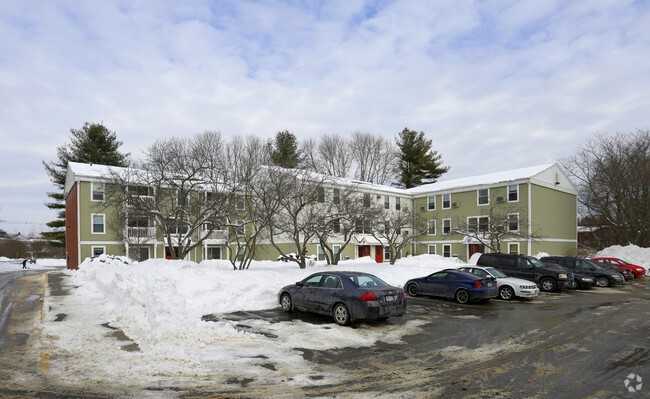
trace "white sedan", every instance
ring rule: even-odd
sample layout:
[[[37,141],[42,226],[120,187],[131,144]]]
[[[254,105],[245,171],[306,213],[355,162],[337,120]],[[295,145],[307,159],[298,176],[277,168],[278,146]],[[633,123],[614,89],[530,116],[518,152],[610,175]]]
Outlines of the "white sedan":
[[[456,268],[459,270],[471,273],[481,277],[491,276],[496,279],[498,290],[498,298],[505,300],[509,300],[515,297],[528,298],[533,298],[539,295],[540,290],[535,283],[524,279],[508,277],[508,276],[499,270],[492,267],[484,267],[471,265],[467,265]]]

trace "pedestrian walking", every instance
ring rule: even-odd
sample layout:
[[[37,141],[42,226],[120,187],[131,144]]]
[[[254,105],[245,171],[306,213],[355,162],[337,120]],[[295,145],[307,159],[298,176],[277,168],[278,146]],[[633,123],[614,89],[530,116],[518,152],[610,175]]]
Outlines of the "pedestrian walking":
[[[26,269],[27,269],[27,265],[26,267],[28,260],[26,259],[25,258],[22,262],[23,267],[21,268]]]

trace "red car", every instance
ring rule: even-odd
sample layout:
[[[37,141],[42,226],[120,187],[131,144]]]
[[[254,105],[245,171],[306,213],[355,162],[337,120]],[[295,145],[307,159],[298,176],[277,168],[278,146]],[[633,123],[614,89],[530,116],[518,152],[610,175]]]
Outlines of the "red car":
[[[646,269],[640,266],[634,265],[621,259],[617,258],[594,258],[591,260],[601,263],[607,263],[619,266],[630,270],[634,273],[635,277],[640,277],[646,275]]]

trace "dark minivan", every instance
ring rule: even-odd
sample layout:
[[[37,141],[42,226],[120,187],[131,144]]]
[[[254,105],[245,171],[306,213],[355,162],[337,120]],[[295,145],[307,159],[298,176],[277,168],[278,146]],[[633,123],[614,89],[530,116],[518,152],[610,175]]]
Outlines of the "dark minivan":
[[[480,266],[487,266],[497,268],[509,276],[525,279],[535,282],[543,292],[553,291],[570,287],[573,282],[573,274],[561,267],[556,265],[546,265],[536,258],[530,256],[496,253],[486,253],[480,255],[475,263]]]
[[[539,259],[543,262],[549,264],[557,264],[576,273],[588,275],[596,278],[597,287],[605,287],[624,283],[624,277],[621,273],[605,268],[590,260],[575,257],[557,256],[549,256]]]

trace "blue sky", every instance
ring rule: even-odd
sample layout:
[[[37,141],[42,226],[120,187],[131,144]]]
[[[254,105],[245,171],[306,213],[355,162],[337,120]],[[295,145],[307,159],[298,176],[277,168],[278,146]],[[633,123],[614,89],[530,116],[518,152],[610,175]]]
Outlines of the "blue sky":
[[[102,122],[124,143],[122,149],[136,157],[159,137],[189,136],[207,130],[219,130],[227,137],[252,134],[271,138],[278,130],[291,130],[301,139],[328,133],[348,134],[359,129],[392,138],[405,127],[425,132],[451,169],[446,179],[553,162],[574,152],[593,133],[627,132],[649,127],[650,91],[650,12],[647,1],[604,0],[564,1],[324,1],[53,1],[7,0],[0,2],[0,174],[0,228],[27,233],[38,232],[56,215],[45,207],[46,195],[52,188],[41,162],[56,160],[56,148],[69,140],[69,128],[80,128],[85,121]]]

